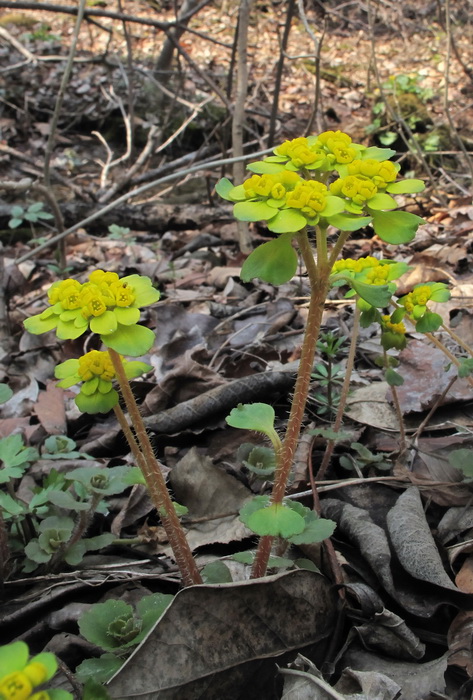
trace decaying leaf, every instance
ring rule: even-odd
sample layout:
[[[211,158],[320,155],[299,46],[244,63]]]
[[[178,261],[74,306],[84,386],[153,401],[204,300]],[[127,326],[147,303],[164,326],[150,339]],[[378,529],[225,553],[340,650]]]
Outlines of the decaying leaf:
[[[209,700],[235,697],[233,670],[240,671],[246,667],[247,684],[253,668],[246,665],[265,659],[274,668],[271,658],[309,644],[323,643],[332,628],[335,612],[334,594],[328,581],[323,577],[314,573],[300,570],[263,579],[234,584],[206,585],[190,587],[180,591],[155,627],[108,685],[112,699],[139,698],[143,700],[194,700],[204,697]],[[252,691],[247,697],[257,699]],[[258,673],[263,672],[258,664]]]

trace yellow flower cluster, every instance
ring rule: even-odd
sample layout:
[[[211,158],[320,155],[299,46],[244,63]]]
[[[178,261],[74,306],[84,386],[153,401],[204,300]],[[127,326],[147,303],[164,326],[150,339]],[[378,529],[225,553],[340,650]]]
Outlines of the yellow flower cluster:
[[[45,691],[31,695],[35,687],[43,683],[48,677],[47,670],[43,664],[37,662],[33,662],[25,666],[22,671],[16,671],[0,678],[0,698],[7,700],[48,700],[49,694]]]
[[[408,294],[404,297],[402,303],[407,313],[412,314],[415,306],[425,306],[427,302],[431,298],[432,290],[431,286],[427,285],[421,285]]]
[[[317,214],[325,209],[326,203],[327,188],[324,184],[317,181],[305,181],[297,184],[293,191],[289,193],[286,199],[286,205],[290,208],[300,209],[308,218],[315,217]]]
[[[297,169],[310,165],[312,165],[323,160],[324,154],[308,145],[308,139],[304,137],[300,137],[289,141],[285,141],[282,145],[275,149],[275,153],[280,156],[286,156]]]
[[[369,256],[356,260],[349,258],[340,260],[335,263],[332,269],[332,275],[346,270],[356,273],[360,273],[369,268],[378,269],[376,268],[383,267],[379,260],[371,256]]]
[[[357,150],[351,146],[352,140],[349,135],[339,130],[335,132],[330,130],[319,135],[315,140],[304,137],[286,141],[274,150],[275,154],[286,158],[296,169],[317,167],[336,164],[349,164],[356,158]]]
[[[384,315],[382,318],[382,324],[385,329],[399,335],[405,335],[406,331],[406,328],[403,322],[395,323],[391,322],[391,317],[388,315]]]
[[[82,381],[89,381],[95,377],[102,379],[108,382],[112,381],[115,377],[115,371],[108,352],[92,350],[79,358],[79,363],[77,373]]]
[[[347,134],[338,130],[335,132],[330,130],[324,132],[319,135],[315,143],[315,148],[319,148],[323,149],[335,157],[330,160],[334,160],[337,164],[346,164],[350,163],[356,158],[357,152],[351,145],[352,141],[351,137]]]
[[[132,290],[128,287],[126,282],[121,281],[117,273],[95,270],[89,277],[90,281],[82,284],[73,279],[67,279],[53,285],[49,292],[49,300],[52,305],[59,304],[64,311],[81,310],[81,315],[86,319],[102,315],[110,307],[127,307],[132,305],[135,300]]]
[[[377,193],[378,188],[370,178],[362,175],[349,175],[338,179],[330,185],[330,190],[332,194],[338,196],[342,195],[352,200],[354,204],[362,206]]]
[[[287,192],[293,189],[300,182],[301,178],[297,173],[290,171],[283,171],[273,174],[253,175],[243,183],[246,197],[250,199],[258,196],[263,197],[272,198],[276,200],[281,200],[285,197]]]
[[[386,187],[389,182],[395,182],[398,172],[395,164],[388,160],[380,162],[372,159],[361,160],[357,159],[347,165],[348,175],[355,176],[363,176],[371,179],[376,187],[382,189]]]

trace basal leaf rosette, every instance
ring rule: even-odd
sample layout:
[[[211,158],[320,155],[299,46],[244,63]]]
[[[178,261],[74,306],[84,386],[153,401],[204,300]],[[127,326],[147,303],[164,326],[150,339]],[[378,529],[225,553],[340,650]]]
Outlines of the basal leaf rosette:
[[[75,403],[82,412],[91,414],[100,413],[106,413],[118,404],[119,396],[112,383],[115,378],[115,371],[109,355],[107,351],[92,350],[78,359],[69,359],[55,368],[55,376],[59,379],[58,386],[65,389],[77,384],[80,384],[80,392],[75,398]],[[150,370],[152,366],[140,361],[129,361],[121,358],[127,378],[133,379]]]
[[[0,698],[7,700],[72,700],[72,695],[66,691],[58,689],[46,690],[36,693],[34,689],[52,678],[56,672],[58,667],[57,660],[52,653],[44,652],[29,659],[29,650],[26,643],[20,641],[0,647]]]
[[[372,307],[381,308],[388,306],[397,287],[394,281],[404,274],[408,269],[408,265],[403,262],[396,262],[389,260],[379,260],[371,256],[355,260],[350,258],[338,260],[332,268],[331,281],[332,287],[348,285],[352,288],[344,296],[351,297],[358,294],[357,306],[364,312],[368,312]]]
[[[48,291],[49,307],[41,313],[24,320],[25,329],[34,334],[39,334],[56,329],[58,339],[75,339],[89,329],[100,335],[103,343],[118,352],[132,356],[140,356],[147,352],[154,342],[154,333],[146,327],[137,325],[140,317],[140,308],[155,303],[161,297],[147,276],[131,275],[121,278],[116,273],[96,270],[89,275],[89,282],[81,283],[73,279],[68,279],[54,283]]]
[[[444,302],[450,300],[450,293],[446,284],[431,282],[417,285],[410,293],[399,299],[398,303],[403,308],[403,312],[399,308],[398,315],[402,317],[403,313],[409,316],[416,326],[416,331],[424,333],[430,333],[436,331],[442,325],[443,320],[440,315],[429,310],[426,304],[430,301],[435,302]]]

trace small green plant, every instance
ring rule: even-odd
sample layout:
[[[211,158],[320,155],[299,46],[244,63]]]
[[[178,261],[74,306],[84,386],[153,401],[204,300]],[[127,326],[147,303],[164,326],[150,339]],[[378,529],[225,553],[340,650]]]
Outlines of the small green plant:
[[[330,331],[325,333],[321,333],[320,338],[317,344],[317,349],[321,356],[321,362],[316,363],[312,377],[316,386],[316,390],[312,392],[309,400],[317,404],[316,411],[319,416],[335,414],[340,400],[342,386],[345,373],[341,365],[334,362],[344,343],[346,338]]]
[[[143,597],[136,605],[136,609],[122,600],[111,599],[103,603],[93,605],[79,618],[79,630],[83,637],[106,652],[98,658],[84,660],[76,670],[76,675],[81,682],[85,682],[90,679],[103,683],[110,679],[120,668],[132,649],[144,639],[172,601],[173,595],[157,593]]]
[[[383,455],[373,453],[365,446],[357,442],[353,442],[350,446],[355,453],[355,455],[342,455],[339,461],[341,466],[350,470],[355,470],[361,477],[363,470],[371,467],[381,470],[389,470],[392,466],[391,462],[385,460]]]
[[[50,680],[56,673],[58,666],[56,658],[52,653],[44,652],[30,658],[29,648],[26,643],[19,641],[0,647],[0,699],[5,700],[72,700],[73,696],[68,692],[61,689],[54,689],[35,691],[38,687]]]
[[[115,240],[126,240],[132,244],[136,242],[135,238],[130,236],[130,228],[120,226],[116,224],[111,224],[108,228],[109,234],[108,238]]]
[[[68,388],[78,384],[80,388],[75,400],[80,410],[91,414],[107,412],[113,409],[129,444],[159,514],[186,585],[203,582],[188,544],[175,507],[168,490],[159,464],[156,458],[130,385],[129,381],[152,368],[139,360],[126,360],[123,356],[139,357],[148,352],[154,343],[154,332],[139,323],[141,307],[155,303],[160,296],[148,277],[133,274],[120,279],[117,273],[94,270],[83,284],[73,278],[54,283],[48,293],[49,307],[42,312],[25,320],[24,325],[29,332],[37,334],[55,330],[58,339],[76,339],[89,330],[98,335],[107,350],[103,351],[92,350],[78,359],[70,359],[57,366],[55,373],[61,387]],[[61,528],[56,524],[49,540],[46,534],[32,546],[33,561],[53,556],[49,550],[56,547],[57,551],[70,559],[71,545],[73,562],[84,548],[79,542],[83,529],[71,531],[68,524]],[[132,432],[119,403],[119,394],[113,383],[118,382],[119,389],[130,415],[136,436]],[[91,514],[101,500],[97,495],[83,510]],[[59,500],[70,499],[70,495],[64,494]]]
[[[19,227],[25,221],[33,224],[42,222],[53,219],[53,215],[47,212],[43,211],[44,202],[35,202],[25,209],[21,206],[17,205],[13,206],[11,210],[11,217],[8,223],[10,229],[14,229]]]

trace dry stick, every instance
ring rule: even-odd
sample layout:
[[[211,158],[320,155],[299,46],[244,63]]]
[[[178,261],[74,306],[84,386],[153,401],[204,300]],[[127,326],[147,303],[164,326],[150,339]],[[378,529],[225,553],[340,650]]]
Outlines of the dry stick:
[[[317,118],[320,103],[321,91],[321,81],[320,70],[322,43],[325,33],[326,22],[324,25],[324,29],[322,35],[321,40],[319,41],[309,25],[307,17],[304,8],[303,0],[297,0],[298,11],[301,20],[307,33],[313,42],[314,43],[315,51],[314,57],[315,61],[314,65],[315,71],[315,87],[314,104],[308,124],[305,131],[305,136],[309,135],[313,129],[314,121],[316,122],[317,130],[322,132],[323,126]]]
[[[414,442],[417,445],[420,437],[425,428],[434,414],[438,408],[442,405],[445,398],[455,382],[457,381],[458,377],[454,375],[451,379],[440,396],[437,399],[426,416],[421,423],[413,436]]]
[[[454,341],[470,355],[473,356],[473,349],[462,339],[452,330],[446,324],[442,323],[441,327],[447,332]]]
[[[272,504],[280,504],[283,499],[299,436],[308,394],[311,378],[313,362],[327,293],[329,288],[329,280],[331,269],[323,253],[326,244],[325,233],[317,228],[317,241],[318,261],[316,265],[306,230],[300,231],[297,235],[299,246],[309,277],[311,288],[311,295],[298,373],[286,432],[281,451],[277,456],[277,466],[271,500]],[[252,578],[264,577],[274,537],[270,536],[264,536],[260,539],[252,571]]]
[[[204,164],[198,164],[180,172],[174,173],[142,185],[131,191],[126,193],[69,228],[38,247],[15,260],[15,264],[20,264],[41,251],[56,243],[66,236],[85,226],[105,214],[131,199],[161,184],[175,180],[185,175],[195,173],[205,169],[210,169],[233,163],[237,160],[252,160],[271,152],[271,149],[256,153],[245,155],[240,158],[229,158],[210,161]]]
[[[285,24],[282,38],[280,46],[280,53],[276,68],[275,83],[268,132],[268,146],[272,147],[274,143],[275,130],[279,104],[279,97],[281,89],[282,76],[286,51],[287,49],[290,32],[295,9],[295,0],[289,0],[287,7],[287,11]]]
[[[445,15],[446,25],[447,47],[445,62],[445,70],[444,109],[448,122],[451,135],[453,135],[458,143],[463,153],[470,171],[472,186],[473,184],[473,162],[458,132],[451,116],[448,91],[449,87],[449,76],[451,56],[451,51],[453,40],[451,29],[450,12],[450,0],[445,0]]]
[[[249,18],[252,4],[252,0],[240,0],[238,23],[237,48],[237,78],[235,100],[232,116],[232,145],[234,156],[243,156],[243,127],[245,119],[245,104],[248,86],[248,59],[247,55]],[[249,231],[248,222],[237,220],[237,234],[241,253],[249,253],[252,249]],[[242,161],[237,161],[233,167],[234,185],[240,185],[245,177],[245,170]]]
[[[133,51],[132,43],[130,33],[128,30],[128,26],[126,21],[122,21],[123,32],[124,34],[127,52],[126,54],[127,70],[127,82],[128,104],[130,131],[130,149],[133,153],[134,144],[135,124],[135,94],[133,86],[134,78]],[[118,7],[121,14],[123,10],[122,0],[118,0]]]
[[[401,125],[402,129],[399,130],[399,134],[406,146],[409,152],[416,156],[424,168],[429,180],[431,187],[444,207],[448,205],[447,201],[443,195],[439,192],[435,179],[423,153],[422,149],[418,141],[415,137],[411,129],[400,113],[396,114],[386,97],[379,72],[376,51],[374,28],[374,22],[371,4],[373,0],[367,0],[368,16],[370,32],[371,54],[371,59],[377,85],[381,96],[384,102],[387,112],[392,120],[396,123]],[[412,152],[411,143],[415,146],[416,153]],[[405,136],[403,129],[408,134],[409,140]]]
[[[110,18],[114,20],[125,21],[155,27],[163,31],[179,26],[179,22],[166,22],[135,16],[137,15],[124,14],[97,8],[87,7],[84,13],[86,17],[90,16]],[[77,6],[69,6],[47,3],[18,0],[0,0],[0,8],[15,9],[24,9],[34,11],[43,11],[54,12],[73,15],[77,15],[80,11]],[[193,14],[197,12],[203,7],[208,4],[207,0],[194,9]],[[180,22],[186,21],[189,17],[181,17]]]
[[[359,328],[360,310],[356,305],[355,310],[352,333],[344,380],[343,384],[338,408],[334,423],[332,428],[335,432],[339,432],[341,425],[348,397],[351,377],[354,365]],[[336,442],[335,440],[328,440],[323,458],[316,477],[317,482],[323,480],[331,458]]]
[[[53,151],[58,123],[66,91],[70,78],[78,42],[80,29],[85,10],[86,0],[79,0],[77,16],[67,61],[65,65],[58,93],[50,126],[49,135],[45,151],[43,178],[45,188],[50,192],[52,197],[50,170],[50,164]],[[61,238],[59,244],[59,248],[60,264],[63,271],[66,267],[66,258],[65,239]],[[55,209],[59,209],[56,205]]]
[[[397,418],[399,426],[399,436],[400,444],[399,455],[401,458],[406,450],[406,435],[404,421],[398,394],[397,390],[395,385],[391,385],[391,390],[393,403]],[[384,365],[387,369],[389,366],[389,362],[388,358],[387,351],[383,349],[383,353]]]
[[[188,586],[203,583],[185,535],[183,528],[177,515],[166,485],[165,480],[154,452],[128,380],[119,354],[111,349],[107,349],[113,364],[122,395],[127,407],[143,456],[142,464],[144,468],[143,475],[146,481],[151,497],[160,517],[182,577],[184,586]]]

